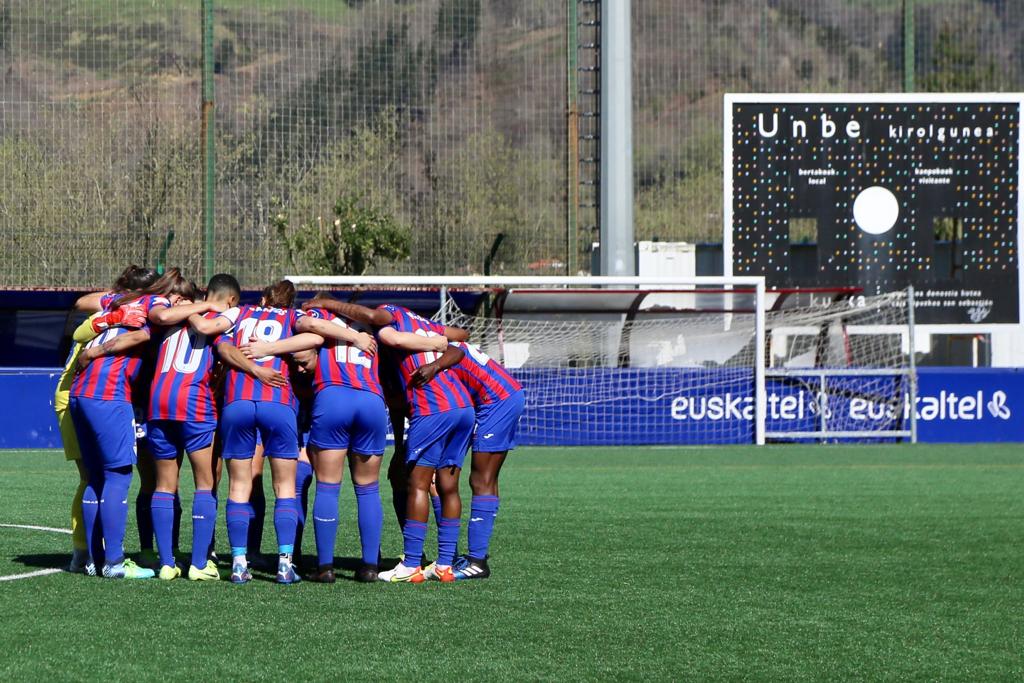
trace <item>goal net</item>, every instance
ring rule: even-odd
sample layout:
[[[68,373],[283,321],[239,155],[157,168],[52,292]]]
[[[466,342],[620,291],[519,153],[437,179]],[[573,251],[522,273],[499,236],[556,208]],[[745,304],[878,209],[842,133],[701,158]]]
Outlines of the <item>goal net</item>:
[[[611,285],[600,289],[548,284],[561,278],[545,278],[536,284],[522,278],[508,285],[467,288],[454,278],[433,283],[438,297],[434,319],[469,330],[473,344],[506,367],[526,388],[526,408],[519,428],[520,444],[542,445],[740,444],[770,441],[911,439],[913,378],[906,296],[903,292],[867,298],[843,291],[765,292],[761,281],[751,286],[751,279],[699,278],[672,284]],[[295,278],[296,284],[332,284],[328,278]],[[333,284],[355,284],[351,278]],[[369,289],[378,283],[361,281]],[[391,279],[390,287],[404,286]]]

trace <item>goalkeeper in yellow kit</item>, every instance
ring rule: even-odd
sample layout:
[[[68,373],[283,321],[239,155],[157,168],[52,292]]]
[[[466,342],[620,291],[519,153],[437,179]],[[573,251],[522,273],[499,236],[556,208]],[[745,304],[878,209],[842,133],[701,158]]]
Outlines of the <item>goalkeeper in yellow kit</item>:
[[[76,373],[78,359],[86,344],[97,336],[101,330],[94,328],[94,320],[101,315],[103,298],[111,293],[121,293],[141,288],[156,278],[156,272],[150,269],[132,265],[124,270],[109,293],[99,292],[83,296],[75,303],[75,309],[92,313],[73,333],[73,344],[56,388],[53,404],[58,423],[66,459],[75,462],[79,475],[79,482],[71,505],[71,520],[73,552],[68,570],[77,573],[85,572],[89,557],[82,512],[82,496],[87,483],[87,474],[81,459],[79,444],[69,409],[69,399],[70,389]]]

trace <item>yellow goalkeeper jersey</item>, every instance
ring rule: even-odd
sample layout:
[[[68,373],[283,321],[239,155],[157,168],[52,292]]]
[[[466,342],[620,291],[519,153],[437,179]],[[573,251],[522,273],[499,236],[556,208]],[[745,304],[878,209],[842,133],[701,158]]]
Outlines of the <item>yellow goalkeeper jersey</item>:
[[[92,329],[92,321],[101,314],[95,313],[85,320],[73,333],[73,344],[56,389],[54,400],[54,408],[56,412],[60,413],[68,409],[70,389],[75,376],[75,370],[80,353],[87,343],[99,335]]]

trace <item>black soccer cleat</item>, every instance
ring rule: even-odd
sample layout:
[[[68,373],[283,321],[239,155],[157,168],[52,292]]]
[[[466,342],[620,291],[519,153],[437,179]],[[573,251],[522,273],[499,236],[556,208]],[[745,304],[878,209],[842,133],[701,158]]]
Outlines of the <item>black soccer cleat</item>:
[[[308,581],[316,583],[333,584],[336,580],[334,569],[332,565],[321,565],[314,571],[307,576]]]
[[[475,579],[481,579],[488,578],[491,573],[486,559],[479,559],[466,556],[460,559],[454,568],[454,575],[456,580]]]
[[[356,572],[355,577],[357,581],[367,583],[375,583],[378,579],[378,567],[374,565],[363,564]]]

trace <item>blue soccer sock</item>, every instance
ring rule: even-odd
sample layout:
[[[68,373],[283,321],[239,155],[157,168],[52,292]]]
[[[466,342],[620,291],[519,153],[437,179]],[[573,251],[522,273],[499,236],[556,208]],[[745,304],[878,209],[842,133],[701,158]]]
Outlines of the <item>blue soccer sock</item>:
[[[300,460],[297,464],[296,477],[296,497],[297,525],[295,537],[295,552],[297,556],[301,553],[301,545],[306,522],[310,489],[313,481],[313,470],[311,464]]]
[[[315,489],[315,496],[313,508],[313,523],[315,534],[318,562],[319,565],[333,565],[335,544],[338,525],[340,483],[325,483],[317,481]]]
[[[489,555],[489,545],[499,507],[499,496],[484,495],[486,496],[473,496],[471,500],[471,511],[468,529],[468,555],[473,558],[483,560]]]
[[[442,518],[442,502],[440,496],[431,496],[431,502],[434,515],[435,523],[439,523]]]
[[[154,545],[154,530],[152,516],[152,500],[153,492],[140,490],[135,501],[135,511],[140,545],[140,549],[145,550],[152,550]]]
[[[457,545],[461,524],[461,518],[447,518],[443,517],[439,519],[438,528],[438,552],[437,565],[442,566],[449,566],[453,563]]]
[[[173,551],[177,552],[180,547],[180,526],[182,514],[182,508],[179,493],[174,493],[174,514],[172,526],[172,545]]]
[[[92,562],[98,567],[102,564],[104,559],[102,533],[102,529],[99,522],[100,515],[98,491],[102,490],[103,481],[102,477],[91,477],[83,492],[82,504],[83,520],[87,545]]]
[[[414,520],[407,519],[403,529],[404,549],[404,557],[402,564],[408,567],[419,567],[422,561],[424,543],[427,531],[427,523]]]
[[[250,522],[248,529],[247,545],[251,552],[256,555],[260,554],[265,521],[266,509],[265,493],[261,490],[258,492],[254,489],[250,497]]]
[[[106,556],[105,563],[112,565],[122,562],[124,558],[124,538],[128,515],[127,500],[132,477],[132,466],[123,467],[105,470],[103,488],[100,501],[100,522],[102,529]]]
[[[191,558],[191,565],[200,568],[204,568],[207,562],[208,552],[212,546],[217,510],[217,502],[210,490],[195,490],[192,509],[193,531],[193,544]]]
[[[153,492],[151,507],[155,538],[161,566],[174,566],[175,562],[172,547],[174,512],[174,494],[167,492]]]
[[[236,502],[229,498],[226,504],[226,522],[227,532],[233,558],[240,556],[244,558],[247,551],[247,543],[250,527],[250,516],[252,512],[252,506],[247,502]]]
[[[294,543],[298,517],[297,500],[293,498],[276,498],[274,512],[274,523],[278,544],[278,550],[279,554],[291,555],[294,550]]]
[[[379,493],[379,483],[375,482],[367,485],[354,485],[357,505],[357,514],[361,545],[362,559],[364,564],[376,566],[378,561],[383,525],[383,508]]]

